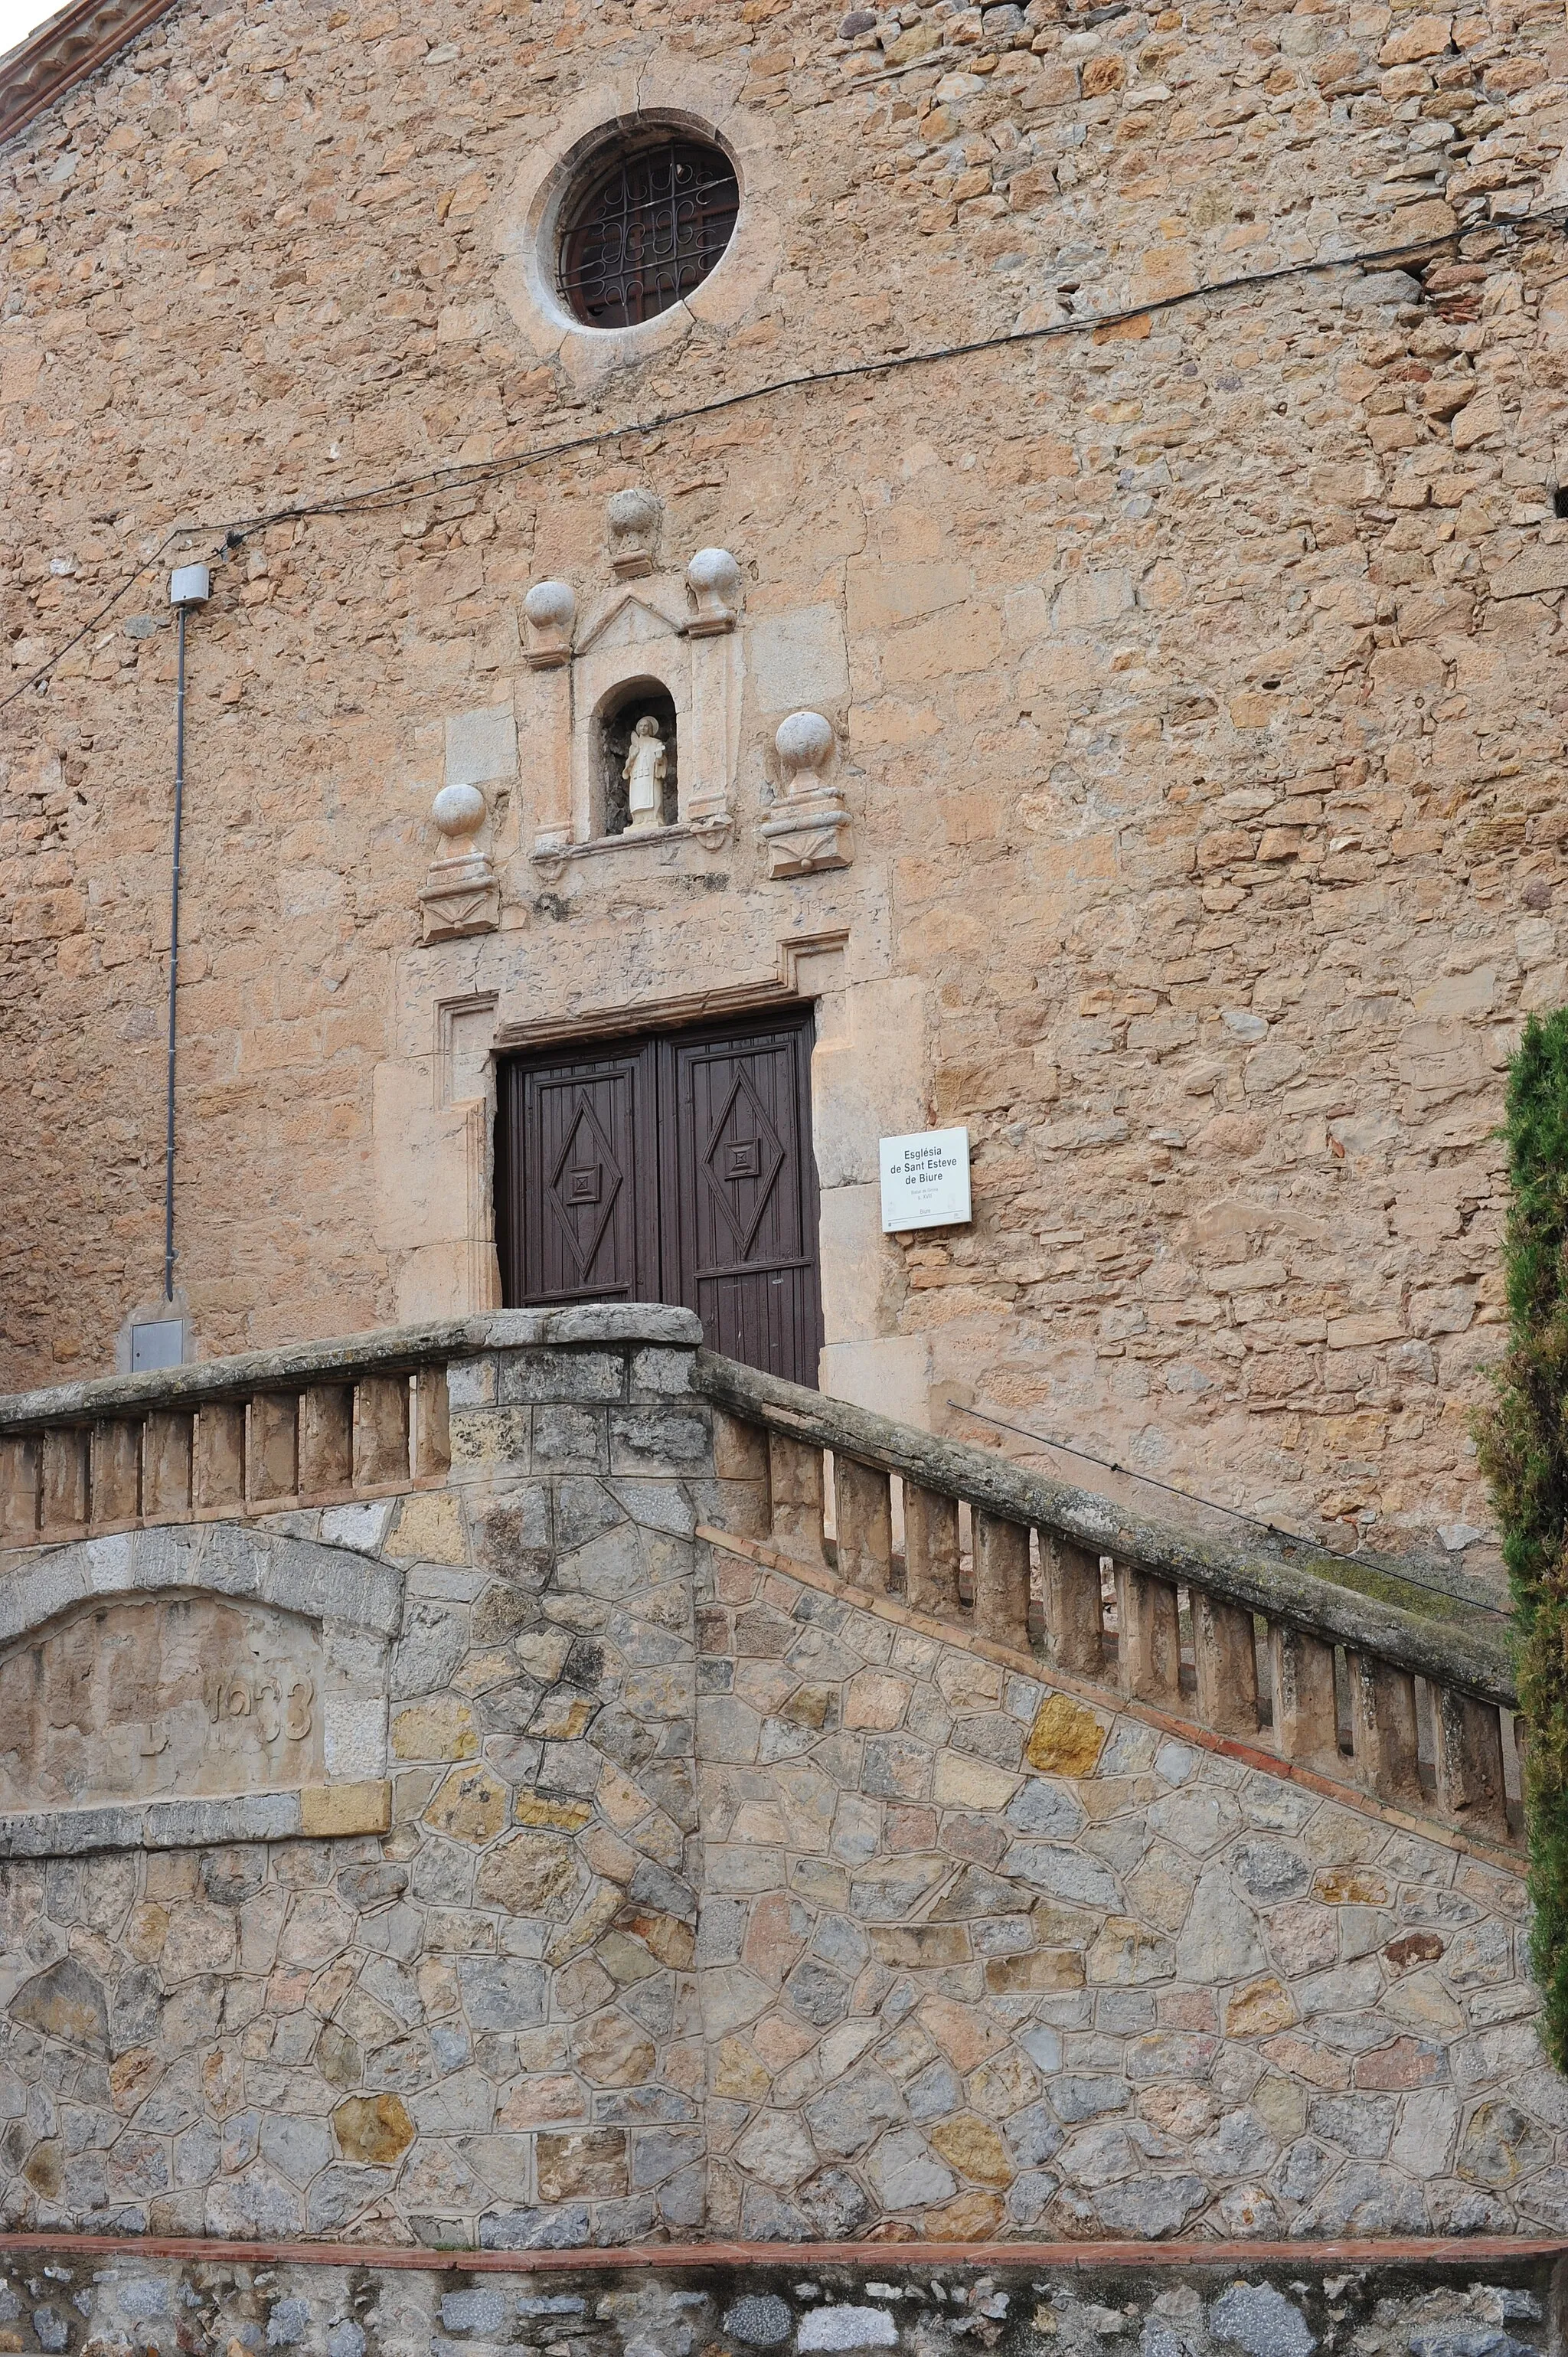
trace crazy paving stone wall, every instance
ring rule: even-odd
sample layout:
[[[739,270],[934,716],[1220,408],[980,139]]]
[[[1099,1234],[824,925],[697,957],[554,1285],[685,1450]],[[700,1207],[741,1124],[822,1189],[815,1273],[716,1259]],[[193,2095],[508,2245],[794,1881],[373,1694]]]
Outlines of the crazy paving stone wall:
[[[1276,2237],[1560,2231],[1568,2223],[1568,2098],[1537,2047],[1518,1877],[990,1663],[694,1537],[699,1522],[742,1534],[761,1519],[761,1449],[689,1391],[690,1349],[633,1346],[493,1351],[452,1367],[454,1468],[449,1488],[258,1525],[390,1567],[403,1587],[387,1684],[392,1821],[388,1834],[15,1860],[0,1866],[0,2217],[6,2225],[528,2248],[725,2237]]]

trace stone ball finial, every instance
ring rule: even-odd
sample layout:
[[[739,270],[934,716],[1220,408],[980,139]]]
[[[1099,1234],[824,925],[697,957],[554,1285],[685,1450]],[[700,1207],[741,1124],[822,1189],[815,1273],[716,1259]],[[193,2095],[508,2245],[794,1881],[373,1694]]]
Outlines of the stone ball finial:
[[[634,485],[623,488],[611,495],[607,504],[607,514],[612,533],[624,533],[655,528],[661,518],[661,503],[655,493],[646,487]]]
[[[687,579],[699,598],[720,594],[732,603],[738,598],[741,584],[740,569],[734,556],[722,548],[709,547],[697,551],[687,566]]]
[[[776,732],[775,744],[785,775],[787,785],[791,791],[800,771],[810,772],[811,783],[817,781],[832,751],[836,741],[834,728],[825,716],[811,710],[795,711],[782,722]]]
[[[575,595],[570,584],[560,579],[547,579],[532,584],[522,600],[526,640],[525,657],[532,667],[537,669],[555,667],[568,662],[576,608]]]
[[[570,583],[554,579],[537,582],[528,591],[523,602],[525,617],[540,630],[569,630],[575,615],[575,597]]]
[[[742,583],[740,568],[733,555],[723,548],[710,547],[697,551],[686,567],[686,578],[697,608],[690,628],[694,635],[705,635],[733,628],[738,612]]]
[[[488,805],[483,792],[476,785],[454,783],[445,787],[435,795],[432,807],[432,816],[443,837],[460,841],[477,834],[488,814]]]
[[[634,577],[653,570],[656,544],[663,511],[660,498],[645,486],[626,486],[610,496],[606,509],[611,568],[621,577]]]

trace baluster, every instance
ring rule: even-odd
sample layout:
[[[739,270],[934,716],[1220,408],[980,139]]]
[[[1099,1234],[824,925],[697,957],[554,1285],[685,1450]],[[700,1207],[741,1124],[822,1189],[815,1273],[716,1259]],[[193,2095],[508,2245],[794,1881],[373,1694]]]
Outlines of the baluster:
[[[1397,1805],[1418,1808],[1424,1803],[1419,1770],[1419,1728],[1414,1679],[1412,1674],[1371,1655],[1351,1652],[1348,1656],[1353,1754],[1357,1780],[1382,1799]]]
[[[121,1419],[103,1419],[93,1426],[91,1447],[91,1507],[92,1526],[99,1529],[134,1522],[140,1514],[140,1423]]]
[[[348,1489],[352,1481],[353,1423],[353,1392],[349,1385],[312,1385],[300,1395],[298,1416],[298,1487],[301,1497],[317,1496]]]
[[[1436,1774],[1438,1800],[1444,1813],[1463,1820],[1465,1825],[1500,1842],[1509,1839],[1499,1710],[1497,1706],[1445,1687],[1433,1689],[1436,1734]]]
[[[85,1528],[89,1514],[91,1433],[85,1428],[67,1427],[48,1430],[40,1437],[38,1519],[42,1532],[63,1535]]]
[[[1115,1567],[1119,1629],[1119,1684],[1122,1693],[1147,1701],[1170,1701],[1180,1697],[1180,1646],[1177,1595],[1175,1585],[1119,1563]]]
[[[1259,1723],[1257,1663],[1251,1611],[1194,1589],[1193,1594],[1193,1628],[1198,1720],[1214,1731],[1256,1735]]]
[[[972,1512],[976,1632],[991,1641],[1026,1651],[1028,1645],[1029,1564],[1029,1528],[976,1507]]]
[[[410,1478],[410,1385],[405,1375],[364,1378],[356,1386],[353,1450],[353,1484],[359,1489],[408,1481]]]
[[[242,1512],[246,1495],[246,1412],[242,1402],[216,1402],[201,1405],[196,1416],[193,1456],[193,1493],[196,1509],[201,1512]]]
[[[962,1610],[959,1595],[960,1539],[958,1501],[906,1480],[903,1490],[908,1601],[911,1609],[944,1619],[956,1619]]]
[[[839,1577],[882,1595],[887,1591],[892,1556],[890,1480],[886,1473],[838,1454],[834,1463]]]
[[[1098,1679],[1103,1675],[1103,1607],[1100,1557],[1058,1533],[1042,1533],[1045,1555],[1045,1615],[1051,1659],[1062,1670]]]
[[[714,1475],[721,1504],[710,1518],[738,1535],[764,1538],[769,1531],[768,1435],[765,1430],[715,1408],[713,1422]]]
[[[416,1374],[413,1403],[415,1418],[413,1470],[416,1477],[429,1478],[448,1470],[450,1464],[449,1415],[447,1381],[446,1365],[423,1366]]]
[[[1329,1773],[1340,1772],[1334,1647],[1288,1623],[1272,1622],[1270,1630],[1273,1746],[1283,1757]]]
[[[783,1551],[814,1565],[826,1566],[823,1527],[823,1481],[822,1454],[816,1447],[770,1430],[768,1434],[768,1465],[772,1537]]]
[[[21,1436],[0,1440],[0,1532],[6,1539],[31,1545],[37,1538],[39,1505],[39,1441],[36,1436]]]
[[[188,1516],[193,1504],[193,1416],[190,1413],[150,1412],[144,1426],[142,1480],[143,1514],[145,1520],[172,1520]]]
[[[251,1401],[247,1459],[250,1498],[258,1502],[295,1496],[298,1488],[297,1397],[295,1394],[257,1394]]]

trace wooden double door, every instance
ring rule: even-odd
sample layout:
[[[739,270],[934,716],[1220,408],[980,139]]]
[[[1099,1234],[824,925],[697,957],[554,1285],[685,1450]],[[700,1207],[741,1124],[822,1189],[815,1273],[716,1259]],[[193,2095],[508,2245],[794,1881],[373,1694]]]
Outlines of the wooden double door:
[[[810,1130],[811,1010],[698,1031],[652,1035],[517,1057],[500,1067],[497,1135],[498,1243],[507,1306],[559,1305],[595,1299],[666,1301],[695,1309],[711,1349],[814,1387],[821,1336],[817,1188]]]

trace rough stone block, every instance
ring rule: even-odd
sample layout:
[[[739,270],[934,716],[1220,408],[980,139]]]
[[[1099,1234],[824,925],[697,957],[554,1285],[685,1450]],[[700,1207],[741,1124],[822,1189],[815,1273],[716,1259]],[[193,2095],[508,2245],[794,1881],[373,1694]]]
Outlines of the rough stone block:
[[[445,777],[446,785],[479,785],[516,776],[518,758],[516,723],[510,702],[449,716],[446,723]]]
[[[454,1409],[450,1423],[451,1462],[458,1477],[470,1470],[506,1469],[526,1471],[530,1466],[532,1435],[532,1411],[521,1408]]]
[[[498,1398],[502,1405],[620,1401],[626,1394],[627,1361],[619,1351],[538,1348],[525,1351],[501,1353],[498,1365]]]
[[[204,1403],[197,1413],[194,1448],[194,1485],[196,1507],[205,1512],[241,1511],[246,1495],[246,1412],[242,1404],[235,1402]]]
[[[356,1486],[370,1487],[409,1480],[411,1470],[410,1442],[410,1384],[405,1375],[363,1377],[355,1386],[353,1415],[353,1477]]]
[[[539,1473],[608,1473],[611,1463],[607,1412],[601,1408],[550,1405],[527,1411],[532,1417],[532,1469]],[[526,1411],[512,1412],[521,1416]]]
[[[349,1385],[312,1385],[300,1395],[298,1414],[298,1460],[299,1488],[302,1498],[348,1488],[352,1477],[353,1391]]]
[[[611,1409],[609,1416],[610,1469],[617,1473],[653,1472],[705,1473],[712,1470],[713,1448],[710,1415],[705,1406],[694,1405],[682,1412],[635,1408]]]
[[[265,1501],[295,1496],[298,1483],[297,1428],[298,1395],[293,1393],[258,1393],[250,1403],[246,1455],[250,1498],[255,1501]]]
[[[123,1418],[100,1420],[92,1428],[91,1483],[93,1522],[101,1526],[134,1521],[140,1513],[140,1423]]]

